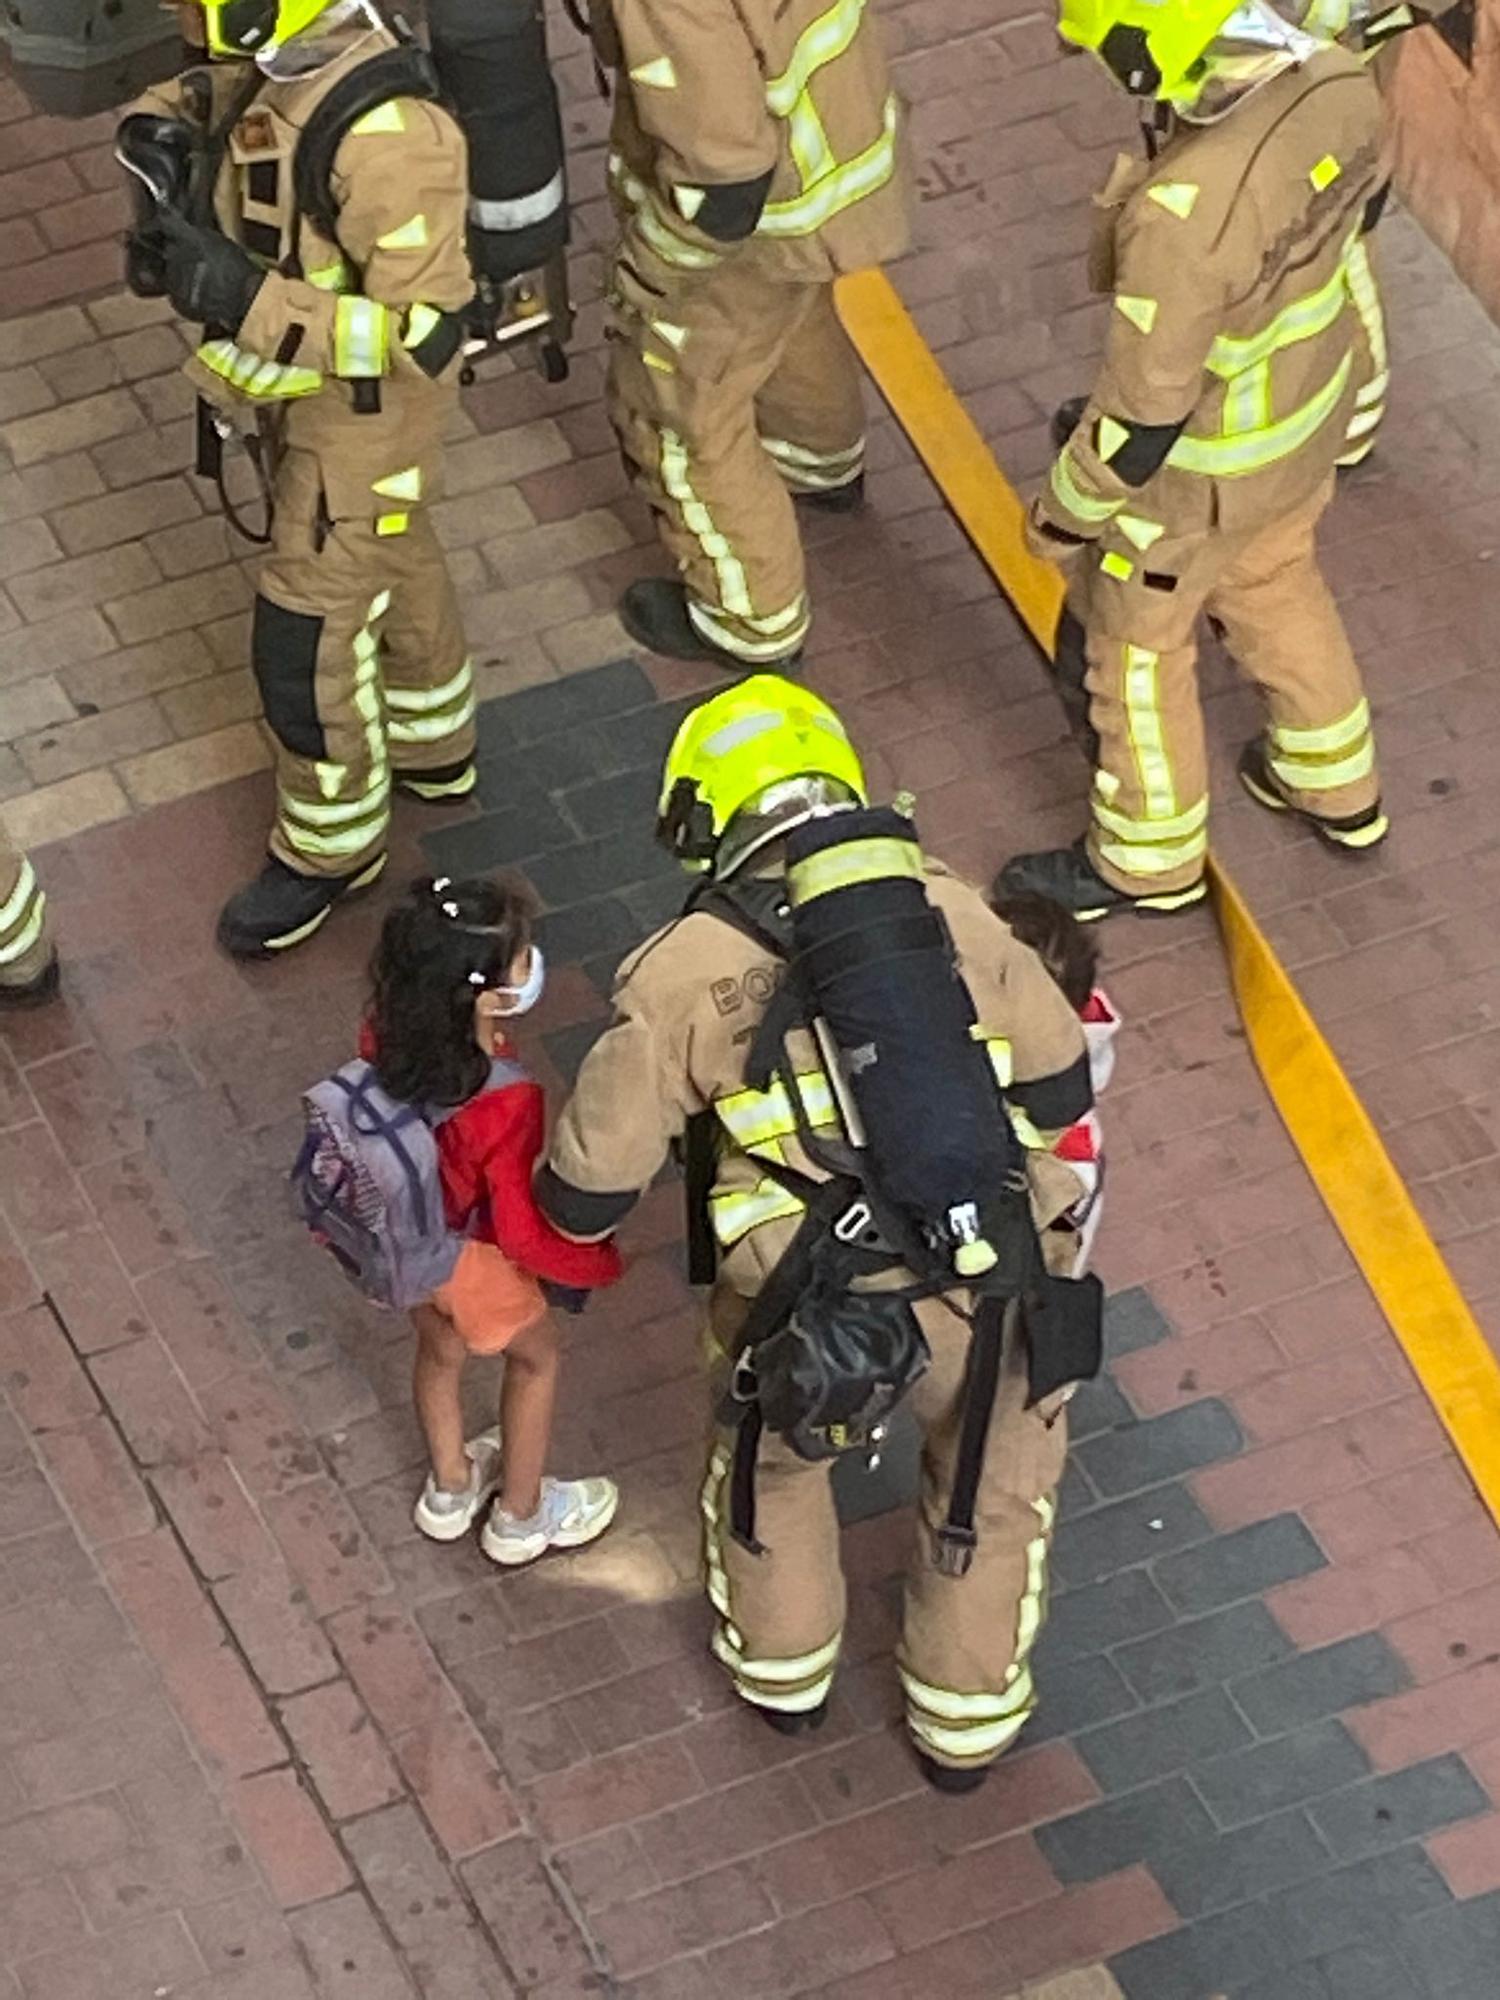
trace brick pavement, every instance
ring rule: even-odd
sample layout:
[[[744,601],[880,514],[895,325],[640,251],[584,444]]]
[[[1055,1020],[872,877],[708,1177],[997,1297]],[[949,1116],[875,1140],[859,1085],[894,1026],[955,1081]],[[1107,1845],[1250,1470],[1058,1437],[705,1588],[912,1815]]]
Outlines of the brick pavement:
[[[1082,1399],[1043,1658],[1045,1707],[1025,1748],[976,1800],[936,1803],[919,1787],[892,1724],[893,1534],[878,1493],[850,1491],[851,1648],[829,1730],[812,1745],[781,1744],[733,1709],[704,1655],[691,1487],[702,1415],[672,1189],[655,1191],[630,1231],[637,1261],[623,1289],[572,1333],[559,1455],[620,1470],[627,1503],[618,1531],[586,1555],[502,1580],[473,1551],[420,1544],[407,1515],[421,1452],[407,1406],[405,1337],[368,1316],[289,1227],[279,1193],[298,1087],[345,1051],[379,899],[283,967],[237,968],[212,955],[210,913],[257,848],[265,799],[258,731],[234,701],[245,585],[180,472],[164,325],[110,299],[89,307],[120,372],[80,376],[90,323],[77,308],[0,324],[0,354],[48,399],[0,425],[6,454],[0,704],[26,719],[0,781],[38,834],[72,972],[65,1005],[0,1028],[0,1655],[10,1667],[0,1755],[0,1991],[55,2000],[436,1996],[979,1995],[995,2000],[1488,2000],[1500,1933],[1500,1546],[1300,1170],[1246,1059],[1207,917],[1108,937],[1111,982],[1131,1022],[1111,1111],[1111,1378]],[[1495,830],[1482,765],[1497,715],[1476,642],[1496,488],[1471,379],[1492,379],[1496,336],[1404,225],[1388,235],[1400,384],[1390,441],[1340,501],[1329,549],[1370,666],[1401,830],[1389,857],[1354,875],[1222,793],[1215,834],[1371,1101],[1482,1314],[1496,1303],[1492,1009],[1475,980],[1492,962]],[[519,375],[474,392],[448,524],[487,666],[480,801],[447,820],[402,810],[395,867],[520,865],[545,895],[553,977],[532,1054],[559,1085],[600,1022],[612,961],[676,888],[635,830],[687,674],[619,659],[611,595],[642,562],[640,521],[620,499],[587,361],[561,400]],[[1076,292],[1079,201],[1124,119],[1086,64],[1056,60],[1039,20],[914,0],[894,13],[924,156],[924,243],[900,281],[1013,477],[1040,466],[1042,413],[1086,369],[1098,315]],[[1072,831],[1084,785],[1030,651],[887,421],[879,421],[871,520],[818,530],[816,682],[847,707],[880,784],[911,784],[935,849],[986,872],[1013,845]],[[1215,740],[1225,757],[1246,705],[1211,662]],[[574,137],[598,135],[574,56]]]

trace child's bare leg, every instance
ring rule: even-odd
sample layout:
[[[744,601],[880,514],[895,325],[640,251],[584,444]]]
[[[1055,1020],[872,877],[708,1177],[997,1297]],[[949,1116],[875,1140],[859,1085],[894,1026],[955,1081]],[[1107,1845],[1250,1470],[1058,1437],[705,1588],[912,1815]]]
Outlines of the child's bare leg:
[[[411,1316],[418,1335],[413,1371],[413,1398],[428,1447],[434,1478],[440,1489],[457,1493],[469,1487],[472,1465],[466,1452],[460,1386],[467,1350],[450,1319],[428,1303],[413,1309]]]
[[[550,1315],[515,1338],[506,1348],[501,1393],[501,1423],[504,1446],[504,1478],[498,1504],[505,1513],[518,1520],[529,1520],[540,1504],[541,1481],[549,1450],[559,1368],[559,1342],[555,1325]]]

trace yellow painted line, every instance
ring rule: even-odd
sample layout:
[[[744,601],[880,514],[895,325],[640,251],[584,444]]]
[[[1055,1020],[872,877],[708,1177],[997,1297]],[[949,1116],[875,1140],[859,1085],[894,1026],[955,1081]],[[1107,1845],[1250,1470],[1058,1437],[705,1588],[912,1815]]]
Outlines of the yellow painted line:
[[[1500,1522],[1500,1366],[1356,1093],[1227,871],[1210,858],[1210,874],[1234,991],[1258,1068],[1305,1166],[1492,1515]],[[1023,544],[1024,509],[886,276],[866,270],[839,280],[839,309],[855,346],[920,458],[1037,644],[1050,657],[1064,592],[1057,568],[1033,557]]]

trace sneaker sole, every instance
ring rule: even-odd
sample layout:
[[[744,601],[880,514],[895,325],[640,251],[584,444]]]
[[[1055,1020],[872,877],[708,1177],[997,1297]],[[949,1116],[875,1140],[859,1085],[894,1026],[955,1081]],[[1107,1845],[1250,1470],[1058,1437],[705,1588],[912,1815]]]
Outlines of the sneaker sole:
[[[500,1484],[499,1433],[492,1428],[467,1441],[466,1448],[472,1454],[474,1446],[481,1443],[496,1451],[496,1462],[493,1476],[481,1486],[472,1506],[464,1515],[424,1515],[421,1497],[413,1509],[413,1523],[426,1538],[441,1543],[452,1543],[467,1535],[493,1498]]]
[[[1252,800],[1267,810],[1296,819],[1307,825],[1329,850],[1348,856],[1359,856],[1382,843],[1391,829],[1389,817],[1383,812],[1366,827],[1354,830],[1353,834],[1336,832],[1315,815],[1295,806],[1289,801],[1260,784],[1242,768],[1236,773],[1243,789]]]
[[[490,1560],[503,1567],[522,1567],[536,1561],[552,1551],[568,1551],[587,1545],[600,1538],[612,1524],[618,1511],[619,1497],[617,1492],[603,1517],[594,1521],[585,1529],[565,1531],[554,1537],[542,1539],[540,1546],[533,1548],[528,1544],[525,1552],[501,1553],[492,1541],[487,1527],[480,1540],[481,1550]]]
[[[326,922],[333,911],[375,883],[385,870],[387,858],[383,853],[350,880],[348,886],[334,902],[327,905],[305,924],[275,938],[263,940],[255,950],[238,953],[232,944],[225,947],[238,956],[268,956],[291,949],[313,935]]]

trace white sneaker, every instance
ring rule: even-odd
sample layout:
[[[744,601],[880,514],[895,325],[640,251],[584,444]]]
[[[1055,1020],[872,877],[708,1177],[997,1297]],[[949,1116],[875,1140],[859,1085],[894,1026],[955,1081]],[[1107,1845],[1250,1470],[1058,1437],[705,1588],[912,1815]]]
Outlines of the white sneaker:
[[[618,1487],[604,1476],[568,1481],[543,1478],[541,1499],[536,1513],[521,1521],[494,1507],[480,1537],[483,1553],[498,1564],[517,1567],[534,1561],[550,1548],[571,1549],[583,1546],[603,1534],[615,1516],[619,1501]]]
[[[471,1462],[470,1480],[466,1489],[454,1493],[439,1487],[430,1473],[414,1508],[414,1523],[425,1536],[440,1542],[453,1542],[463,1537],[478,1518],[501,1481],[501,1438],[496,1426],[467,1441],[465,1448]]]

